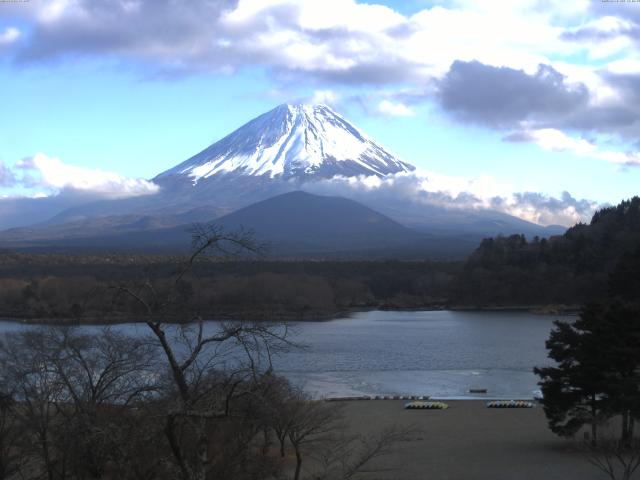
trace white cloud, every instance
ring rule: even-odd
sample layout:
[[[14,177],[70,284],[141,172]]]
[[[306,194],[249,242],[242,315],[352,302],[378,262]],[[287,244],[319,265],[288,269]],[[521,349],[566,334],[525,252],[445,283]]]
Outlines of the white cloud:
[[[491,208],[498,210],[531,222],[543,225],[561,225],[569,227],[579,222],[589,222],[593,215],[601,206],[596,202],[584,199],[580,200],[574,198],[567,192],[563,192],[559,198],[534,192],[518,192],[506,197],[494,197],[491,202]]]
[[[627,58],[629,59],[622,59],[613,61],[607,64],[606,70],[614,74],[623,75],[631,74],[632,75],[640,74],[640,59]]]
[[[47,189],[57,192],[68,190],[85,193],[108,198],[120,198],[152,194],[158,192],[159,187],[153,183],[143,179],[137,179],[124,177],[114,172],[79,167],[67,164],[56,158],[50,157],[42,153],[37,154],[17,162],[16,168],[25,172],[22,178],[22,183],[29,188]]]
[[[402,103],[398,102],[393,102],[389,100],[382,100],[378,105],[377,109],[379,113],[389,116],[402,117],[408,117],[416,115],[413,110]]]
[[[490,210],[504,213],[541,225],[558,225],[571,226],[580,221],[588,221],[599,206],[596,202],[576,199],[564,191],[560,198],[533,192],[517,192],[512,185],[502,183],[487,175],[472,178],[450,177],[427,171],[419,171],[408,173],[401,173],[381,178],[373,176],[369,177],[336,177],[303,185],[303,189],[316,193],[345,196],[379,208],[400,201],[406,210],[407,205],[422,206],[435,206],[447,209],[474,210]]]
[[[582,138],[574,138],[556,129],[539,129],[530,131],[518,133],[517,136],[520,141],[529,141],[548,151],[561,152],[568,152],[579,156],[583,156],[598,159],[625,166],[640,166],[640,153],[636,152],[627,152],[613,151],[600,149],[597,145]]]
[[[339,101],[340,97],[335,91],[331,90],[316,90],[313,94],[308,100],[309,103],[314,104],[323,104],[331,106],[335,105]]]
[[[640,166],[640,153],[636,152],[625,152],[603,151],[599,151],[596,156],[601,159],[613,163],[618,164],[622,166]]]
[[[7,27],[0,35],[0,47],[8,46],[15,42],[21,35],[21,32],[17,28],[11,27]]]
[[[548,129],[538,129],[528,133],[532,141],[543,149],[548,151],[563,152],[568,151],[580,155],[592,155],[597,151],[597,147],[593,144],[583,139],[575,139],[556,129],[546,128]]]

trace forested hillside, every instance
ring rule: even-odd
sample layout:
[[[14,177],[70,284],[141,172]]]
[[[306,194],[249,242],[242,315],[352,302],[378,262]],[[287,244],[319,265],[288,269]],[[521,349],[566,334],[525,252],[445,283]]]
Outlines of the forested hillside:
[[[309,261],[225,260],[203,258],[194,265],[193,271],[183,282],[182,293],[192,309],[207,318],[300,319],[315,319],[333,316],[352,309],[389,308],[421,308],[446,305],[460,267],[460,263],[380,261]],[[136,320],[139,315],[125,299],[116,297],[113,286],[145,278],[159,290],[170,288],[170,279],[187,260],[182,257],[110,255],[93,256],[0,254],[0,317],[79,322],[106,322]]]
[[[589,224],[578,224],[568,230],[564,235],[544,239],[534,238],[531,242],[521,235],[485,239],[467,261],[460,279],[459,297],[461,301],[505,305],[564,303],[578,304],[604,295],[608,289],[608,275],[616,269],[622,269],[640,255],[640,197],[634,197],[615,206],[602,209],[595,214]]]
[[[610,287],[620,294],[631,295],[638,291],[640,264],[640,198],[636,198],[599,211],[589,224],[578,224],[561,236],[528,241],[523,235],[485,239],[466,262],[293,260],[271,261],[264,258],[225,260],[204,257],[194,267],[181,292],[194,310],[206,318],[307,319],[327,318],[356,309],[476,308],[576,306],[606,295]],[[33,255],[5,253],[0,256],[0,317],[80,322],[134,321],[139,313],[120,298],[114,298],[113,285],[145,277],[158,288],[169,288],[168,280],[187,259],[177,256],[85,255]]]

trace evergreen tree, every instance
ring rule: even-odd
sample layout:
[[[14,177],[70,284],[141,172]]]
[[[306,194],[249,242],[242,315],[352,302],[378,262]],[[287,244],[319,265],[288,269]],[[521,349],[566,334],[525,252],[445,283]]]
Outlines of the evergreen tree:
[[[540,385],[543,395],[542,403],[551,430],[558,435],[568,437],[572,436],[586,424],[591,425],[592,441],[595,445],[597,437],[597,425],[606,410],[606,402],[605,393],[606,379],[599,363],[597,340],[591,332],[591,326],[581,318],[572,323],[555,321],[555,327],[546,343],[550,358],[558,364],[553,367],[535,368],[534,372],[541,377]]]
[[[640,418],[640,312],[638,305],[626,302],[612,301],[591,321],[596,324],[597,328],[594,332],[600,343],[599,353],[606,378],[605,383],[606,391],[609,402],[608,408],[610,415],[620,415],[622,420],[621,433],[621,439],[623,443],[627,443],[633,438],[633,427],[636,418]]]
[[[629,441],[633,435],[634,420],[640,416],[640,310],[633,303],[611,300],[605,303],[593,303],[583,308],[580,317],[572,323],[557,322],[546,344],[550,358],[556,362],[557,366],[533,369],[541,378],[540,384],[543,394],[543,405],[551,430],[562,436],[572,436],[586,424],[591,425],[593,444],[597,438],[597,424],[606,419],[618,415],[622,418],[622,441]]]

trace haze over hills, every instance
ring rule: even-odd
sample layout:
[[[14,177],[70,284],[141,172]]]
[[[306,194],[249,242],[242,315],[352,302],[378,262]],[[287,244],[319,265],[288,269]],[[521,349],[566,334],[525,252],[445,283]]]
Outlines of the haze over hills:
[[[109,239],[117,244],[128,245],[127,235],[140,235],[136,241],[141,242],[147,231],[169,235],[167,242],[155,236],[154,245],[176,245],[169,232],[174,227],[184,235],[185,225],[216,220],[255,229],[280,245],[276,250],[285,255],[285,244],[292,254],[353,251],[387,247],[397,250],[411,236],[432,237],[433,254],[442,254],[441,245],[450,245],[452,253],[467,254],[481,238],[502,234],[523,233],[529,237],[563,233],[563,227],[544,227],[498,212],[487,210],[466,210],[414,202],[403,198],[380,198],[367,192],[346,188],[333,195],[354,199],[342,205],[334,199],[321,201],[323,220],[317,225],[333,229],[340,217],[346,215],[345,205],[369,210],[366,216],[361,209],[357,216],[381,219],[373,224],[355,220],[353,226],[363,229],[359,235],[353,229],[336,244],[337,239],[303,233],[315,231],[301,219],[287,230],[282,222],[277,222],[278,210],[294,216],[295,205],[285,205],[304,199],[310,209],[315,196],[281,195],[298,190],[314,191],[315,186],[336,177],[354,179],[364,176],[383,177],[411,172],[416,169],[373,141],[330,108],[323,105],[281,105],[246,124],[187,160],[156,176],[153,180],[160,188],[159,193],[131,198],[95,201],[64,209],[48,209],[48,218],[37,217],[34,225],[9,230],[0,234],[0,244],[18,247],[37,245],[41,248],[88,243],[77,239],[102,238],[99,243],[106,248]],[[397,242],[379,241],[393,222],[397,231]],[[254,213],[267,207],[274,223],[268,230],[263,220],[269,216]],[[244,211],[237,211],[279,195],[277,202],[257,205]],[[415,250],[429,257],[428,241]]]
[[[269,253],[281,256],[291,255],[300,256],[348,256],[354,258],[371,257],[422,257],[432,255],[441,258],[450,258],[468,250],[472,244],[465,242],[444,243],[433,236],[413,230],[355,201],[339,197],[319,196],[300,191],[296,191],[271,198],[244,208],[218,219],[216,223],[232,231],[249,226],[255,231],[256,237],[269,243]]]
[[[284,194],[259,202],[217,219],[214,224],[224,227],[226,231],[253,230],[257,240],[265,243],[268,255],[279,257],[376,258],[420,258],[431,256],[448,259],[467,252],[474,247],[475,243],[460,241],[452,243],[410,229],[352,200],[336,197],[319,196],[299,191]],[[189,231],[193,225],[186,224],[168,228],[159,228],[157,223],[147,230],[124,225],[116,228],[107,228],[98,234],[85,231],[83,235],[70,236],[62,234],[55,239],[34,237],[31,241],[22,243],[22,248],[33,251],[41,251],[53,246],[56,251],[77,251],[116,250],[186,253],[191,245]],[[16,246],[6,235],[3,239],[5,246]]]

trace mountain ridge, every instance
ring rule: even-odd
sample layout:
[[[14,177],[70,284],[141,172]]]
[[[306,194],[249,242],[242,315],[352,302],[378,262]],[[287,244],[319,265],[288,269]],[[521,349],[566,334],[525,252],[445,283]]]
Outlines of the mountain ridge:
[[[256,203],[210,222],[229,231],[250,229],[254,232],[256,240],[269,244],[268,254],[275,257],[326,258],[427,258],[435,252],[442,258],[453,258],[474,248],[475,243],[444,241],[408,228],[358,202],[340,197],[315,195],[306,192],[296,191],[287,193]],[[181,225],[169,228],[158,228],[141,231],[126,231],[117,233],[47,239],[36,239],[29,242],[17,243],[6,239],[0,239],[0,247],[31,251],[81,251],[104,250],[134,252],[146,251],[180,253],[188,252],[191,242],[188,232],[192,225]]]
[[[354,176],[359,175],[373,175],[381,177],[393,173],[413,171],[415,167],[398,159],[384,148],[374,142],[358,129],[326,105],[282,104],[248,122],[231,133],[180,164],[156,176],[153,181],[162,184],[171,179],[188,177],[194,185],[214,175],[234,173],[245,175],[290,178],[312,177],[317,178],[331,178],[336,175]]]

